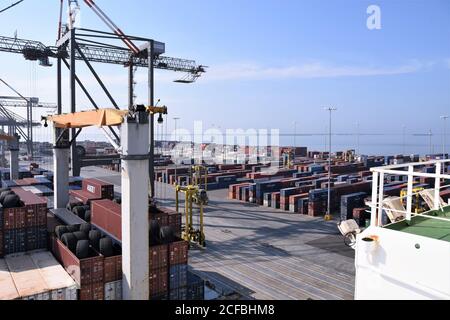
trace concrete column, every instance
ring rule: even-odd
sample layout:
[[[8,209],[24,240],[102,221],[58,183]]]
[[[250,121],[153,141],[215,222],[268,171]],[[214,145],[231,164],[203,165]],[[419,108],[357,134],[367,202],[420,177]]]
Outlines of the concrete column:
[[[54,208],[59,209],[66,208],[66,206],[69,201],[69,168],[70,148],[54,148],[54,161],[53,165],[54,169]]]
[[[10,178],[11,180],[15,180],[19,179],[19,141],[20,137],[18,135],[14,135],[15,139],[11,141],[9,141],[8,146],[10,153],[10,157],[9,161],[10,167]]]
[[[54,164],[53,162],[54,174],[54,209],[61,209],[66,208],[66,206],[69,201],[69,169],[70,149],[69,130],[63,130],[55,127]]]
[[[19,149],[10,149],[10,161],[9,159],[10,167],[10,178],[11,180],[15,180],[19,179]]]
[[[124,300],[149,300],[149,224],[148,220],[149,162],[149,131],[148,114],[145,112],[138,112],[140,119],[126,119],[122,125],[121,130],[121,136],[122,158],[121,164],[122,212],[122,262],[123,278],[122,283]]]

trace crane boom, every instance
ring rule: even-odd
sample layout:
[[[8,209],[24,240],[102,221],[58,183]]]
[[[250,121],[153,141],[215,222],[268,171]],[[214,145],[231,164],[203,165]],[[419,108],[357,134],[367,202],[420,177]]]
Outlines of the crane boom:
[[[8,37],[0,36],[0,51],[19,54],[22,54],[26,60],[39,60],[41,65],[46,66],[52,66],[49,62],[49,58],[57,58],[58,56],[67,57],[68,53],[64,50],[60,50],[55,46],[45,46],[42,42]],[[131,57],[135,67],[148,67],[148,57],[143,56],[135,57],[127,48],[111,47],[106,47],[97,45],[83,44],[78,44],[79,47],[89,61],[101,63],[122,65],[124,66],[129,64]],[[183,59],[164,56],[159,56],[154,59],[154,67],[158,69],[189,73],[194,76],[198,76],[205,71],[203,67],[199,65],[193,60]],[[79,53],[76,53],[76,60],[83,60]]]

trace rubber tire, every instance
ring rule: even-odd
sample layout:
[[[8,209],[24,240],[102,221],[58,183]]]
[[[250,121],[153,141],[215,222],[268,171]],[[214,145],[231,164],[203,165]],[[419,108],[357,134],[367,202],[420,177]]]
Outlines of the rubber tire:
[[[14,194],[14,192],[10,190],[8,191],[4,191],[0,193],[0,203],[3,204],[5,197],[8,195]]]
[[[75,254],[77,258],[81,260],[89,257],[89,241],[87,240],[79,240],[76,245],[76,250]]]
[[[159,223],[155,220],[151,220],[149,224],[149,242],[150,246],[156,245],[160,243],[160,228]]]
[[[160,239],[163,244],[167,244],[173,242],[175,238],[175,236],[174,229],[170,226],[165,226],[160,228]]]
[[[72,202],[74,203],[69,202],[66,207],[68,210],[72,212],[73,208],[77,206],[81,206],[85,205],[81,202]]]
[[[67,226],[68,232],[74,233],[73,232],[79,231],[80,225],[69,225]]]
[[[89,210],[85,212],[84,220],[88,223],[92,222],[91,221],[91,211]]]
[[[88,234],[84,233],[86,232],[79,231],[77,231],[72,234],[76,237],[77,241],[84,240],[88,240],[89,238],[88,239]]]
[[[63,235],[61,240],[66,247],[71,251],[74,253],[75,253],[77,244],[77,239],[73,233],[68,232]]]
[[[15,194],[8,194],[10,195],[6,195],[3,202],[3,206],[5,209],[8,208],[15,208],[19,206],[20,200],[19,196],[18,196]]]
[[[96,230],[91,230],[89,233],[88,237],[90,242],[90,244],[94,249],[98,251],[100,250],[99,246],[99,242],[101,238],[102,235],[100,231]]]
[[[63,234],[67,233],[69,232],[67,228],[68,227],[64,225],[60,225],[55,227],[55,233],[57,237],[57,238],[61,240]]]
[[[80,225],[80,231],[85,233],[87,236],[89,233],[92,229],[92,225],[89,223],[85,223]]]
[[[114,198],[113,201],[114,202],[118,204],[121,204],[121,200],[122,202],[121,198]]]
[[[75,206],[72,210],[73,213],[78,216],[78,217],[83,219],[86,211],[84,206]]]
[[[113,256],[114,252],[113,253],[113,248],[112,239],[108,237],[105,237],[100,239],[99,244],[100,253],[105,257],[108,257]]]

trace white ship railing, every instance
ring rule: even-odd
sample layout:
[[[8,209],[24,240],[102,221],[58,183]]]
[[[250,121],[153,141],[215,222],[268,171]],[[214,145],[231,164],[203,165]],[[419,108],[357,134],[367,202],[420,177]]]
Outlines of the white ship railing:
[[[370,222],[371,226],[382,226],[382,217],[383,209],[385,176],[390,175],[407,176],[408,178],[407,182],[406,209],[405,215],[407,221],[411,221],[412,215],[413,215],[412,208],[414,182],[414,178],[417,177],[434,178],[434,208],[429,208],[432,210],[440,210],[440,191],[442,187],[441,182],[442,179],[450,179],[450,175],[442,173],[445,165],[450,165],[450,159],[446,160],[437,160],[422,162],[401,164],[397,165],[390,165],[382,167],[370,168],[373,174],[372,187],[372,196],[370,204],[371,210],[371,217]],[[428,166],[432,165],[436,168],[434,173],[417,172],[413,170],[418,167]],[[406,171],[401,169],[407,169]]]

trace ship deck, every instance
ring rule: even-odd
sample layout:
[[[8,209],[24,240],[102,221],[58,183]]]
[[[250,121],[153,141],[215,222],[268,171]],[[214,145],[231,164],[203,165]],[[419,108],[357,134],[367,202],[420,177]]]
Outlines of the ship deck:
[[[423,215],[414,216],[411,220],[412,224],[407,224],[406,221],[402,221],[386,226],[386,228],[393,230],[405,232],[411,234],[422,236],[444,241],[450,242],[450,206],[448,206],[443,208],[443,210],[431,211]],[[432,219],[433,215],[442,219]]]

